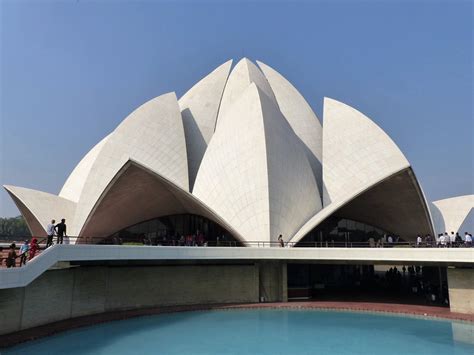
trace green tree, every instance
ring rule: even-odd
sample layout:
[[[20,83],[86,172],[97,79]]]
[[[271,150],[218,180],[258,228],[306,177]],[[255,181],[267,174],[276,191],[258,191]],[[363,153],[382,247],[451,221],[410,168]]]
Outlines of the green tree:
[[[0,218],[0,239],[8,241],[9,240],[15,240],[26,237],[31,237],[31,234],[29,230],[23,217],[18,215],[17,217],[5,218]]]

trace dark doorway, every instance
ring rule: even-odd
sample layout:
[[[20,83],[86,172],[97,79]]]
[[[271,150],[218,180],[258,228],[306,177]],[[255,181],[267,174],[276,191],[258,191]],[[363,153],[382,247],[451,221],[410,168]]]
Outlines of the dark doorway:
[[[100,244],[139,244],[154,245],[177,246],[241,246],[241,243],[234,238],[229,232],[216,223],[202,216],[190,214],[164,216],[139,223],[124,229],[107,238],[100,240]]]
[[[446,268],[427,266],[399,265],[345,265],[323,264],[288,264],[288,300],[304,300],[366,302],[400,303],[411,304],[427,304],[449,306]]]

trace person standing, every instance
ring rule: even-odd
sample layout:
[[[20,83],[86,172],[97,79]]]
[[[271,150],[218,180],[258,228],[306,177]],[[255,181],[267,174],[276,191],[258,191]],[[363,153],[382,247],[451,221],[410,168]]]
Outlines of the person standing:
[[[29,260],[30,260],[34,257],[35,257],[37,251],[39,247],[36,238],[32,238],[30,245],[29,252]]]
[[[432,243],[432,239],[430,234],[427,234],[425,238],[426,244],[427,247],[431,247],[433,246]]]
[[[417,235],[416,244],[417,247],[421,247],[422,242],[422,238],[421,235]]]
[[[455,240],[457,248],[458,247],[459,247],[463,244],[463,240],[458,231],[456,234]]]
[[[57,244],[63,244],[64,235],[65,236],[67,235],[66,228],[65,219],[61,219],[61,223],[58,223],[55,227],[55,228],[57,235]]]
[[[467,247],[471,247],[472,245],[472,236],[467,232],[465,232],[465,244]]]
[[[450,241],[450,245],[451,247],[455,247],[456,236],[455,235],[453,231],[452,231],[450,236],[449,237]]]
[[[47,239],[46,248],[47,248],[53,245],[53,240],[55,232],[55,220],[53,219],[50,224],[47,225]]]
[[[446,247],[446,243],[447,243],[445,235],[441,233],[439,237],[439,243],[442,248]]]
[[[16,244],[14,243],[13,242],[10,246],[6,261],[6,264],[7,268],[15,267],[16,265],[16,259],[18,256],[16,253]]]
[[[27,257],[28,257],[29,245],[29,241],[27,240],[26,239],[24,243],[20,248],[20,268],[22,265],[26,265]]]
[[[391,235],[389,235],[387,240],[389,245],[391,246],[389,247],[391,247],[393,243],[393,239]]]
[[[279,245],[280,247],[284,247],[284,243],[281,233],[278,238]]]

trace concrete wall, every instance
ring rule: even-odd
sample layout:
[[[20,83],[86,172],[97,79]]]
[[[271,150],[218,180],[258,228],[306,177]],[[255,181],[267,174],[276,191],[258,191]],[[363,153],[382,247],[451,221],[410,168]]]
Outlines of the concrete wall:
[[[454,312],[474,314],[474,269],[470,268],[463,269],[461,268],[448,268],[447,270],[450,304],[451,311]]]
[[[0,335],[57,321],[75,317],[119,310],[161,306],[215,303],[240,303],[259,302],[259,268],[254,263],[245,265],[204,265],[109,267],[103,266],[74,268],[48,271],[26,287],[0,290]]]
[[[258,264],[260,277],[259,280],[260,298],[264,296],[265,302],[288,302],[287,283],[287,264],[279,262],[262,262]]]

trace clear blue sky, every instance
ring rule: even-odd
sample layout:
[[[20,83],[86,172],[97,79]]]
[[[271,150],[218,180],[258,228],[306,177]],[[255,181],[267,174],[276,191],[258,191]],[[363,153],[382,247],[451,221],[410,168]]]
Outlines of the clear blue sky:
[[[90,148],[113,129],[136,107],[155,96],[175,90],[179,97],[203,76],[228,59],[246,57],[261,60],[279,71],[297,87],[321,119],[323,97],[328,96],[350,104],[368,115],[392,137],[411,162],[428,198],[432,200],[473,193],[473,133],[472,50],[473,10],[471,1],[316,1],[312,2],[228,1],[201,2],[127,1],[15,1],[1,0],[1,71],[0,182],[57,193],[73,168]],[[3,190],[0,194],[0,216],[12,216],[20,214]]]

